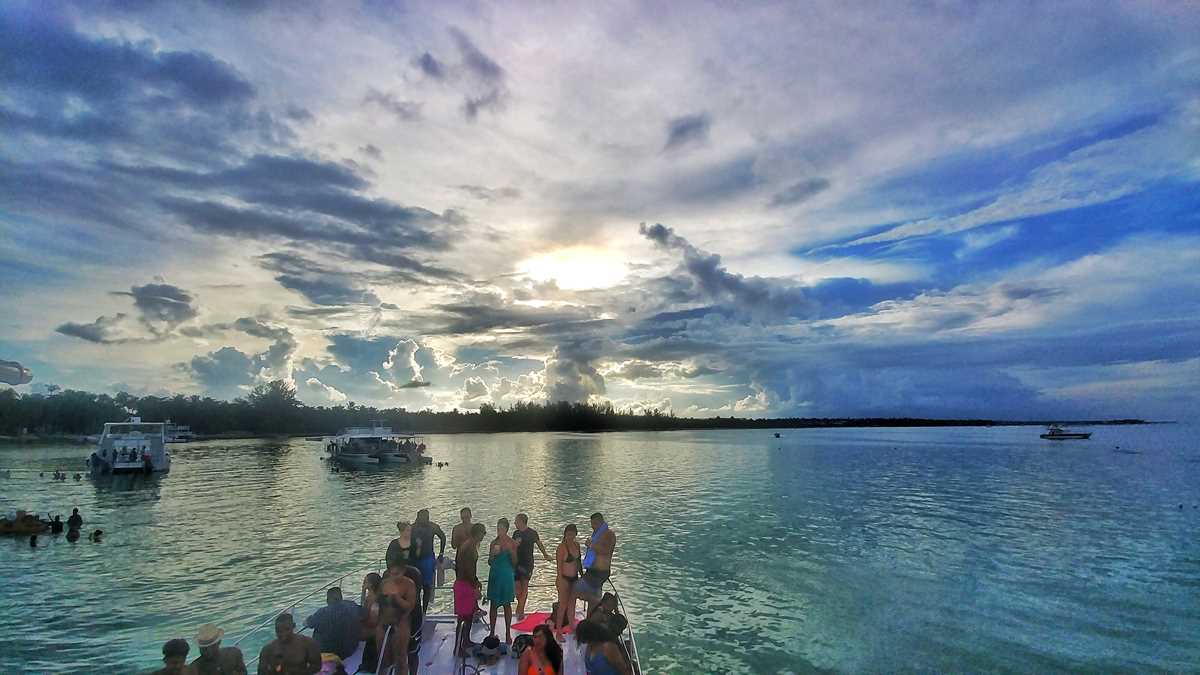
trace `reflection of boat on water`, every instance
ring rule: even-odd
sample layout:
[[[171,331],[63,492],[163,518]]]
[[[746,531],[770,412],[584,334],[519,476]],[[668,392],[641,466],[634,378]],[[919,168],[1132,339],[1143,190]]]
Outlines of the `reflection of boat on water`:
[[[50,529],[50,522],[41,520],[38,516],[19,510],[9,517],[0,518],[0,535],[24,536],[42,533]]]
[[[454,653],[457,618],[450,607],[438,607],[444,603],[452,604],[453,593],[439,593],[422,621],[418,662],[422,673],[493,673],[497,675],[526,675],[517,672],[518,660],[511,651],[519,641],[528,640],[538,625],[545,625],[557,605],[529,611],[525,622],[514,619],[512,627],[513,646],[494,656],[492,662],[485,662],[478,652],[489,632],[487,620],[481,611],[472,622],[470,629],[470,639],[474,644],[473,654],[458,657]],[[358,590],[361,579],[369,573],[383,574],[383,560],[373,565],[349,572],[318,587],[314,586],[309,592],[269,615],[259,624],[233,641],[230,646],[240,646],[247,655],[247,666],[253,673],[258,660],[246,639],[259,634],[261,640],[269,637],[276,615],[291,611],[297,620],[297,632],[308,632],[308,627],[301,627],[300,620],[325,603],[326,589],[333,587]],[[617,603],[617,610],[626,623],[616,636],[616,643],[634,675],[643,675],[632,622],[616,587],[611,580],[605,582]],[[562,651],[562,668],[558,675],[587,675],[585,647],[576,640],[575,633],[571,631],[565,634],[560,646]],[[346,672],[394,672],[389,670],[360,670],[367,644],[360,642],[352,655],[340,662]],[[535,582],[529,586],[533,591],[554,589],[554,583],[542,584]],[[447,578],[447,583],[436,587],[448,591],[454,583]],[[585,619],[581,606],[576,612],[575,621]],[[504,633],[502,619],[497,627],[499,635]],[[384,641],[390,640],[390,632],[385,634]]]
[[[89,456],[87,463],[93,474],[151,473],[170,471],[170,455],[166,450],[165,423],[142,423],[140,417],[131,417],[126,423],[105,423],[96,451]]]
[[[196,437],[195,434],[188,425],[178,425],[174,424],[168,419],[165,423],[165,442],[170,443],[182,443],[194,441]]]
[[[330,439],[326,447],[331,459],[354,465],[406,463],[413,464],[432,464],[432,459],[424,455],[426,446],[420,437],[414,434],[393,432],[391,428],[374,421],[363,427],[349,427],[341,431],[337,436]]]
[[[1090,438],[1092,432],[1072,432],[1059,425],[1049,425],[1045,433],[1041,434],[1039,438],[1050,440],[1085,440]]]

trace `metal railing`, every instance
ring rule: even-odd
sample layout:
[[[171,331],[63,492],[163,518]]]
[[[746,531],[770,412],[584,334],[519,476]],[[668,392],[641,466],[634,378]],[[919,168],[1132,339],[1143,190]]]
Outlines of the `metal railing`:
[[[364,574],[369,571],[374,571],[378,573],[384,563],[384,559],[380,558],[372,565],[349,571],[329,581],[295,600],[287,606],[271,613],[264,621],[251,629],[233,642],[231,646],[237,647],[248,638],[260,632],[269,626],[273,626],[276,617],[284,613],[293,613],[296,607],[306,600],[336,585],[340,587],[343,580],[353,575]],[[258,662],[260,654],[246,662],[248,668]],[[296,632],[303,633],[308,627],[301,626]]]

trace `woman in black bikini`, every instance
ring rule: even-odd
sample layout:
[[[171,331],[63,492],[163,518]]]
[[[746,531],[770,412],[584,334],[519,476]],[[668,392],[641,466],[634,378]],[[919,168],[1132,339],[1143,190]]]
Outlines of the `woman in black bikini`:
[[[562,540],[556,550],[557,573],[555,581],[558,596],[557,611],[554,618],[554,638],[561,643],[563,629],[569,627],[575,615],[575,599],[573,593],[574,582],[579,578],[579,573],[581,550],[576,540],[577,528],[573,523],[565,527]]]

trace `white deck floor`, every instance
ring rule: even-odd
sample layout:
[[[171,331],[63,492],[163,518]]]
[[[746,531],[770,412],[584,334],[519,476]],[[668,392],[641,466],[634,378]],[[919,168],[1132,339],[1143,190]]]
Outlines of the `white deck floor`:
[[[454,657],[455,618],[448,615],[430,615],[426,618],[420,654],[419,675],[447,675],[459,673],[462,662]],[[485,673],[489,675],[517,675],[518,660],[510,654],[501,656],[493,665],[481,665],[478,658],[467,658],[467,673]],[[569,633],[562,644],[563,652],[563,671],[558,675],[586,675],[581,649]],[[471,640],[479,644],[488,634],[488,626],[485,619],[476,621],[472,628]],[[352,672],[361,658],[361,650],[345,662],[347,672]],[[504,639],[503,618],[498,616],[497,633],[500,638]],[[513,629],[512,634],[513,638],[525,632]]]

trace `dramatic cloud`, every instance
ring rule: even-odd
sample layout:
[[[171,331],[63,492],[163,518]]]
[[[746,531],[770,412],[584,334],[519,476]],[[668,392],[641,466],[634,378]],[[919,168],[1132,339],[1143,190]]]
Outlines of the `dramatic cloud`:
[[[472,12],[451,5],[340,7],[283,15],[256,5],[234,12],[213,3],[6,3],[0,6],[0,242],[0,341],[8,358],[37,366],[40,381],[99,391],[118,381],[136,390],[241,396],[266,378],[286,378],[313,404],[363,403],[444,410],[543,400],[606,401],[623,408],[705,415],[848,414],[1193,416],[1200,400],[1187,378],[1200,362],[1200,302],[1195,215],[1200,209],[1200,70],[1195,69],[1200,12],[1189,5],[1067,3],[1036,8],[995,3],[948,11],[941,6],[752,5],[635,6]]]
[[[14,386],[26,384],[30,383],[33,378],[31,370],[14,361],[0,360],[0,382]]]
[[[674,118],[667,123],[667,138],[663,150],[671,150],[689,145],[700,144],[707,141],[711,122],[710,118],[707,113],[701,113]]]

